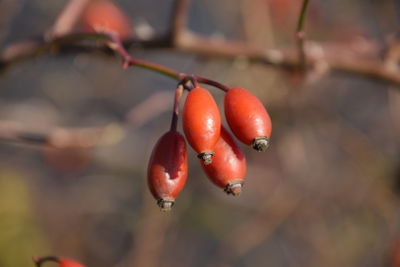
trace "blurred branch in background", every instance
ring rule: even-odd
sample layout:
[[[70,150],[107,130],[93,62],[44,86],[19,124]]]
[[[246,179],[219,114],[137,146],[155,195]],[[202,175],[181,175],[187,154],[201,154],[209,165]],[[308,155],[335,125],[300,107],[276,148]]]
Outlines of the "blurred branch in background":
[[[301,59],[299,60],[297,49],[292,47],[286,48],[265,48],[238,41],[227,41],[204,36],[192,32],[185,27],[188,4],[188,0],[179,0],[176,5],[176,9],[173,15],[171,30],[166,36],[159,36],[150,40],[132,39],[124,42],[125,47],[156,48],[167,48],[179,51],[204,55],[231,58],[243,57],[272,66],[281,67],[288,70],[292,70],[301,66]],[[336,71],[358,76],[379,80],[400,87],[400,72],[389,67],[380,58],[381,47],[377,46],[373,41],[359,40],[353,43],[342,44],[330,43],[304,42],[304,56],[308,59],[310,67],[322,75],[329,71]],[[42,37],[35,38],[9,45],[0,52],[0,69],[4,70],[14,63],[44,54],[61,54],[69,52],[77,53],[99,51],[107,51],[106,47],[95,44],[81,43],[84,41],[98,38],[102,39],[101,34],[68,34],[59,38],[48,40]]]
[[[55,128],[47,130],[45,133],[41,132],[33,131],[21,123],[9,121],[0,121],[0,140],[22,144],[28,144],[38,146],[47,146],[57,148],[67,148],[71,147],[82,148],[90,148],[98,146],[105,146],[117,143],[124,135],[126,128],[132,128],[136,129],[141,127],[145,123],[153,119],[160,114],[166,111],[172,107],[172,100],[173,92],[169,92],[159,91],[151,95],[136,106],[129,110],[125,116],[125,122],[119,123],[112,123],[102,127],[80,128]]]
[[[309,2],[309,0],[303,0],[303,2],[301,10],[299,15],[298,22],[295,35],[296,37],[298,49],[299,61],[300,66],[303,70],[305,68],[307,63],[306,61],[304,45],[305,33],[304,28],[306,15]]]

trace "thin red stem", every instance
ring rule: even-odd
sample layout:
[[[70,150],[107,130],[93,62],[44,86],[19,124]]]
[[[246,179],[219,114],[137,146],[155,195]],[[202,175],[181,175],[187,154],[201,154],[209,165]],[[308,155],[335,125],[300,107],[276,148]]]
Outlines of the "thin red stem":
[[[220,83],[209,79],[194,75],[193,77],[197,80],[197,82],[210,85],[218,88],[224,91],[224,92],[228,92],[230,89],[230,88]]]
[[[176,131],[177,130],[177,126],[179,114],[179,105],[183,94],[184,88],[184,86],[180,83],[176,89],[175,94],[174,105],[172,117],[170,130],[172,131]]]
[[[52,256],[49,256],[45,257],[37,258],[39,257],[33,257],[33,261],[34,261],[37,267],[41,267],[42,264],[48,261],[50,261],[60,263],[59,259],[56,257]]]
[[[192,83],[194,88],[198,88],[199,87],[199,83],[197,79],[196,80],[196,76],[192,75],[189,77],[189,78]]]
[[[180,81],[189,80],[193,83],[194,87],[198,87],[198,83],[202,83],[214,86],[226,92],[230,89],[230,88],[222,84],[212,80],[198,76],[194,75],[189,75],[181,73],[169,68],[162,65],[141,60],[134,58],[130,55],[124,47],[121,41],[117,36],[111,34],[109,35],[110,41],[107,45],[113,50],[120,55],[123,60],[123,65],[125,69],[131,65],[149,69],[165,75]]]
[[[126,68],[130,66],[136,66],[152,70],[160,73],[175,79],[180,80],[180,73],[174,70],[159,64],[149,62],[131,57],[130,55],[124,47],[121,41],[117,36],[111,34],[109,35],[112,42],[108,43],[109,47],[121,56],[123,60],[123,64],[124,68]]]

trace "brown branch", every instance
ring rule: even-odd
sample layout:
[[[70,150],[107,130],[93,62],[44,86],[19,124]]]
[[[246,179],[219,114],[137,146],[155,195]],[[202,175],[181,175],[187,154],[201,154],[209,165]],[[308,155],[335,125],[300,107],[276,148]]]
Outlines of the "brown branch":
[[[171,20],[171,31],[170,35],[172,43],[172,45],[175,45],[178,41],[179,43],[179,38],[181,37],[183,32],[186,30],[186,26],[189,9],[190,0],[175,0],[175,5],[173,9],[173,12]]]
[[[251,60],[261,62],[273,66],[291,69],[299,67],[301,63],[294,47],[288,48],[265,48],[251,45],[241,42],[218,40],[193,33],[187,30],[185,25],[187,17],[189,0],[176,0],[175,11],[172,22],[173,26],[170,34],[152,40],[146,41],[135,39],[124,42],[124,46],[129,47],[139,46],[145,48],[169,48],[179,51],[205,55],[231,58],[240,57],[246,57]],[[316,44],[321,55],[315,57],[310,49],[306,46],[304,52],[309,60],[308,64],[318,69],[335,71],[378,80],[400,87],[400,72],[388,67],[378,56],[381,50],[375,49],[373,60],[357,53],[349,54],[347,47],[331,49],[332,45],[328,44]],[[0,71],[11,65],[43,54],[54,53],[58,54],[97,51],[110,52],[105,46],[101,46],[91,43],[82,43],[83,40],[101,38],[102,34],[70,34],[54,40],[46,41],[44,37],[34,38],[8,46],[0,54]]]
[[[145,41],[137,39],[129,40],[123,43],[126,47],[157,48],[168,48],[183,52],[190,53],[228,58],[245,57],[251,60],[286,69],[292,69],[301,66],[296,55],[296,50],[292,48],[266,48],[250,45],[242,42],[219,40],[199,35],[188,31],[180,32],[180,36],[175,44],[171,44],[170,40],[168,36],[163,36],[150,40]],[[323,56],[314,57],[312,50],[306,49],[307,58],[309,58],[309,66],[324,66],[324,68],[329,70],[372,79],[392,84],[398,87],[400,86],[400,72],[388,67],[378,56],[380,49],[376,49],[372,55],[367,58],[365,54],[355,53],[349,53],[348,48],[330,43],[324,44],[314,44]],[[46,41],[42,38],[35,38],[8,46],[0,54],[0,70],[4,70],[9,66],[42,54],[86,53],[95,51],[110,52],[105,46],[101,46],[91,43],[83,43],[82,40],[87,39],[99,38],[100,34],[80,34],[78,38],[68,38],[68,36],[50,41]]]
[[[202,36],[188,32],[184,32],[184,37],[180,37],[180,41],[175,48],[180,51],[211,56],[216,56],[229,58],[242,57],[246,57],[250,60],[255,61],[290,70],[299,67],[300,63],[296,55],[296,50],[291,48],[277,48],[275,49],[252,46],[241,42],[218,40]],[[324,45],[314,43],[314,49],[318,47],[318,56],[315,56],[313,50],[305,49],[309,59],[308,65],[313,66],[322,66],[327,70],[335,71],[348,74],[377,80],[395,85],[398,89],[400,85],[400,72],[386,67],[383,61],[376,56],[372,59],[362,54],[348,52],[348,48],[344,47],[339,49],[331,44]]]
[[[54,128],[45,133],[33,131],[22,124],[16,122],[6,121],[0,121],[0,140],[19,143],[53,147],[57,148],[76,147],[91,147],[99,144],[107,129],[107,127],[101,128],[86,128],[76,129]]]
[[[295,35],[297,40],[297,44],[299,57],[300,67],[304,70],[306,66],[306,55],[304,45],[305,34],[304,30],[305,18],[306,16],[309,3],[309,0],[303,0],[303,2],[299,15],[296,31]]]
[[[131,128],[136,129],[141,127],[147,122],[171,108],[173,104],[173,92],[159,91],[152,94],[137,105],[127,111],[124,121],[111,123],[104,126],[83,128],[65,128],[55,127],[43,132],[35,131],[20,123],[12,121],[0,120],[0,140],[2,141],[20,144],[32,145],[41,147],[45,146],[57,148],[68,148],[72,147],[83,148],[88,148],[111,145],[120,141],[123,136],[127,128]]]

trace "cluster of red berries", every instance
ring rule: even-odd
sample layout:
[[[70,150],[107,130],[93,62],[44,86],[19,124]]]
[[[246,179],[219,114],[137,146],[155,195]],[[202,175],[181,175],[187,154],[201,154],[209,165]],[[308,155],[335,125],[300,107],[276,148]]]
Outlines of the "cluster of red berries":
[[[226,129],[222,126],[219,110],[211,94],[205,89],[199,87],[196,79],[185,77],[179,85],[176,91],[173,117],[170,130],[159,139],[152,152],[148,167],[148,183],[151,191],[161,209],[166,211],[171,209],[177,196],[181,191],[187,179],[188,171],[187,151],[185,138],[177,130],[177,124],[179,109],[179,104],[184,88],[189,91],[183,110],[183,127],[186,138],[192,148],[198,153],[198,157],[205,172],[213,183],[222,188],[227,193],[235,196],[241,193],[246,171],[246,160],[244,154]],[[243,143],[251,146],[258,151],[263,151],[267,149],[272,128],[270,118],[262,103],[254,96],[242,88],[225,89],[226,93],[224,101],[224,107],[226,119],[234,135]],[[82,24],[86,31],[109,34],[120,40],[124,40],[133,36],[133,31],[129,20],[117,6],[110,1],[104,0],[97,0],[89,3],[82,12]],[[85,266],[71,259],[50,256],[40,258],[34,257],[33,260],[38,267],[47,262],[56,262],[59,267],[83,267]],[[188,81],[193,83],[191,89],[186,85]]]
[[[217,106],[211,94],[205,89],[199,87],[196,79],[187,77],[182,80],[193,83],[191,88],[181,83],[182,88],[186,88],[189,92],[183,110],[183,127],[186,138],[191,147],[197,152],[204,170],[213,183],[222,188],[229,194],[240,195],[246,170],[246,160],[243,153],[230,134],[221,124],[221,117]],[[148,167],[148,183],[151,191],[162,210],[170,210],[177,196],[181,191],[186,181],[188,172],[187,151],[185,139],[177,130],[177,122],[179,107],[179,101],[183,91],[177,89],[174,111],[173,122],[170,130],[159,139],[152,153]],[[262,103],[254,96],[242,88],[234,88],[230,89],[223,87],[226,92],[224,103],[225,117],[234,135],[243,143],[251,146],[258,151],[264,151],[268,146],[271,133],[271,120]],[[120,40],[132,37],[133,33],[128,19],[118,7],[108,0],[93,1],[87,6],[82,15],[82,22],[86,31],[110,34]]]
[[[206,89],[197,86],[188,93],[183,110],[183,129],[187,140],[190,145],[197,153],[204,171],[213,183],[222,188],[227,193],[235,196],[241,193],[246,171],[246,160],[243,153],[230,134],[221,124],[221,118],[217,105],[212,96]],[[176,130],[176,125],[159,139],[152,152],[148,166],[148,184],[151,191],[161,209],[167,211],[171,209],[176,198],[183,188],[187,178],[188,172],[187,154],[185,138]],[[256,151],[263,151],[267,149],[272,127],[271,120],[265,108],[260,100],[243,88],[233,88],[227,90],[224,100],[225,117],[232,131],[237,138],[246,145],[251,145]]]

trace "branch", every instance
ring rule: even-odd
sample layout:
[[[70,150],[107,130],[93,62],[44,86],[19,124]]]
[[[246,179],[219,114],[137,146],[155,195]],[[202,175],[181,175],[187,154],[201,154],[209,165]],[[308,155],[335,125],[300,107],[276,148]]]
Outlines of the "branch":
[[[172,21],[173,27],[170,34],[146,41],[138,39],[127,40],[122,46],[127,47],[158,48],[168,48],[183,52],[230,58],[243,57],[272,66],[290,70],[300,67],[302,63],[293,47],[289,48],[265,48],[251,45],[242,42],[218,40],[193,33],[187,30],[185,25],[189,4],[189,0],[176,0],[176,8]],[[350,53],[347,45],[336,49],[332,43],[322,44],[314,43],[313,50],[303,46],[304,57],[308,59],[308,65],[322,71],[331,70],[362,77],[369,78],[395,85],[400,87],[400,72],[388,67],[379,57],[380,47],[370,52],[374,59],[366,58],[365,54],[355,53]],[[105,42],[108,37],[103,34],[96,34],[69,34],[53,40],[47,40],[42,37],[33,38],[19,43],[12,44],[0,52],[0,72],[4,70],[11,65],[33,57],[51,53],[57,54],[74,53],[81,53],[99,51],[112,55],[111,51],[105,46],[101,46],[83,41],[100,39]],[[302,30],[304,18],[299,20],[299,29]],[[303,4],[302,14],[300,18],[305,16],[305,9]],[[172,41],[171,35],[176,35]],[[360,47],[366,45],[365,41]]]
[[[11,142],[41,146],[46,146],[58,148],[75,147],[79,147],[86,148],[101,144],[101,140],[105,140],[105,133],[110,134],[110,132],[107,133],[107,127],[99,128],[84,128],[76,129],[54,128],[45,133],[37,132],[31,130],[20,123],[8,121],[0,121],[0,140]]]
[[[122,58],[123,62],[123,67],[127,68],[130,66],[134,66],[144,68],[161,74],[177,80],[181,83],[192,80],[196,83],[202,83],[210,85],[218,88],[226,92],[231,88],[213,80],[202,77],[195,75],[190,75],[183,73],[178,72],[172,69],[162,65],[134,58],[127,51],[122,43],[119,38],[113,35],[108,35],[111,41],[108,43],[108,47],[114,51]]]
[[[218,40],[190,32],[186,28],[189,0],[176,0],[175,12],[172,18],[172,28],[170,33],[150,40],[131,39],[123,43],[109,35],[100,33],[71,33],[53,39],[46,39],[45,37],[37,37],[9,45],[3,51],[0,51],[0,71],[4,72],[7,68],[30,58],[46,54],[86,53],[85,52],[99,51],[109,55],[117,55],[121,57],[125,67],[132,65],[153,70],[180,81],[189,77],[187,74],[180,73],[167,67],[133,58],[129,55],[125,47],[170,48],[181,52],[195,53],[208,56],[217,56],[226,58],[247,57],[250,60],[289,70],[302,66],[302,56],[300,59],[294,48],[263,48],[263,47],[253,46],[243,42]],[[145,119],[137,119],[142,117],[143,105],[140,105],[132,109],[125,118],[128,120],[115,128],[115,124],[97,128],[65,129],[65,128],[50,129],[47,133],[36,133],[15,122],[0,121],[0,140],[62,148],[63,146],[91,147],[104,144],[110,135],[114,135],[117,127],[120,130],[127,126],[139,127],[146,121],[169,108],[172,104],[166,101],[165,92],[160,93],[161,97],[154,95],[143,102],[154,108],[146,111],[149,114],[144,114]],[[304,53],[304,59],[307,57],[308,61],[307,64],[318,68],[322,65],[324,70],[330,70],[373,79],[396,85],[398,89],[400,87],[400,72],[398,70],[387,66],[384,61],[379,58],[379,52],[382,50],[371,42],[368,43],[373,48],[368,50],[369,58],[362,52],[361,46],[366,47],[366,42],[352,47],[354,51],[352,52],[349,44],[338,46],[331,43],[326,44],[310,43],[310,47],[302,47],[301,53]],[[209,84],[226,91],[230,89],[226,86],[214,81],[198,76],[190,76],[198,81],[197,82]],[[304,1],[297,31],[302,33],[308,0]],[[72,25],[71,22],[77,18],[72,15],[79,11],[63,11],[64,16],[73,16],[75,19],[69,19],[70,23],[59,23],[59,25]],[[70,4],[75,3],[75,0],[71,0]],[[59,18],[58,21],[62,21],[66,19]],[[57,29],[58,26],[54,26],[53,29]],[[164,105],[159,103],[169,103]]]
[[[304,48],[304,42],[305,34],[304,29],[305,19],[309,2],[309,0],[303,0],[302,8],[301,9],[296,30],[296,35],[297,43],[299,58],[300,66],[303,70],[306,66],[306,58]]]
[[[124,136],[124,132],[129,128],[137,129],[141,127],[147,122],[166,111],[172,107],[172,97],[171,92],[163,91],[159,91],[154,93],[133,108],[127,111],[123,122],[114,122],[100,127],[80,128],[63,128],[57,127],[49,129],[44,132],[40,132],[34,131],[23,124],[12,121],[0,120],[0,140],[20,144],[37,146],[41,147],[45,146],[57,148],[67,148],[71,147],[88,148],[111,145],[117,143]]]
[[[186,26],[189,9],[190,0],[175,0],[175,3],[171,20],[171,34],[170,32],[172,44],[174,44],[178,41],[181,36],[182,32],[186,31]]]
[[[188,32],[186,32],[175,48],[180,51],[210,56],[216,56],[228,58],[245,57],[253,61],[260,62],[275,67],[280,67],[287,70],[292,70],[301,66],[295,50],[291,48],[265,48],[254,46],[241,42],[218,40],[202,36]],[[313,43],[312,49],[306,49],[305,51],[309,59],[308,65],[313,66],[323,66],[324,71],[328,70],[371,79],[376,80],[395,85],[397,89],[400,89],[400,72],[394,70],[385,66],[384,62],[374,55],[367,58],[365,55],[355,52],[350,54],[348,46],[336,46],[331,43],[323,44]],[[376,49],[376,54],[378,54],[381,49]],[[359,45],[364,47],[365,43]]]
[[[182,52],[229,58],[245,57],[253,61],[257,61],[271,66],[278,67],[289,70],[300,67],[300,63],[293,48],[265,48],[251,45],[242,42],[218,40],[185,31],[180,34],[179,41],[172,45],[169,36],[160,36],[154,39],[145,41],[138,39],[132,39],[124,42],[124,46],[133,48],[138,47],[151,49],[158,48],[169,48]],[[323,66],[329,70],[372,79],[380,81],[400,87],[400,73],[386,66],[383,61],[378,58],[379,49],[377,48],[372,55],[373,59],[366,58],[365,54],[355,53],[349,53],[348,47],[339,45],[337,46],[333,43],[322,44],[314,43],[314,49],[316,46],[322,55],[315,58],[312,51],[306,49],[305,51],[309,60],[308,64],[312,66]],[[46,42],[43,37],[34,38],[10,45],[0,52],[0,71],[4,71],[10,66],[35,57],[46,54],[87,53],[95,51],[112,54],[105,46],[99,46],[92,43],[82,43],[83,40],[92,40],[104,34],[70,34],[78,38],[71,39],[67,36]]]

